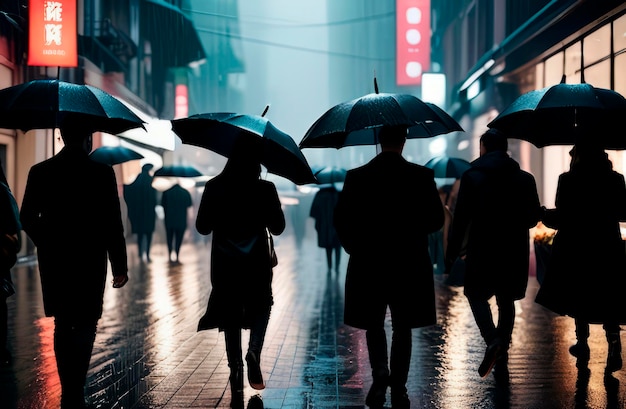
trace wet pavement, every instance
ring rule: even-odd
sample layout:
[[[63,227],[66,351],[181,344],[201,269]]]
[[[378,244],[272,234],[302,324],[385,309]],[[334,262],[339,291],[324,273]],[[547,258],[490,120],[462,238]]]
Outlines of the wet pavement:
[[[191,233],[183,246],[180,265],[169,266],[164,243],[157,239],[152,251],[152,263],[139,262],[134,244],[129,239],[130,282],[119,291],[107,287],[103,317],[99,325],[86,391],[89,403],[100,408],[228,408],[231,402],[223,335],[216,330],[197,332],[196,325],[205,308],[210,288],[208,269],[209,258],[208,243]],[[485,350],[461,288],[444,285],[442,277],[437,275],[438,325],[413,331],[413,351],[408,386],[411,408],[624,408],[626,403],[626,369],[604,377],[607,346],[601,326],[591,326],[591,352],[588,369],[576,367],[575,358],[569,355],[568,348],[575,340],[572,320],[552,314],[533,302],[538,285],[534,276],[530,276],[527,297],[517,303],[517,315],[509,361],[509,382],[497,382],[493,374],[482,380],[476,372]],[[245,383],[245,405],[249,408],[362,408],[371,380],[363,331],[342,325],[343,287],[347,257],[344,253],[340,272],[327,273],[324,251],[318,247],[310,219],[305,229],[289,227],[275,242],[279,260],[274,279],[275,300],[261,362],[267,388],[256,392]],[[52,347],[53,321],[43,315],[37,264],[25,262],[14,268],[13,275],[18,293],[9,299],[10,349],[14,356],[13,366],[0,369],[0,407],[4,409],[55,409],[59,407],[60,389]]]

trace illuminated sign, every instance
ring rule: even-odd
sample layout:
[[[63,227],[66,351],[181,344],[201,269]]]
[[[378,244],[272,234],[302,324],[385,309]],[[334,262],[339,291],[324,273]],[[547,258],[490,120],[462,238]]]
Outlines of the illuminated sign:
[[[175,88],[175,119],[179,118],[183,118],[188,116],[188,89],[187,85],[181,84],[177,84]]]
[[[78,66],[77,39],[77,15],[76,0],[60,0],[54,1],[30,0],[29,5],[29,40],[28,65],[35,66],[47,66],[74,67]]]
[[[397,0],[396,5],[396,85],[420,85],[423,73],[429,70],[431,49],[430,44],[430,0]]]

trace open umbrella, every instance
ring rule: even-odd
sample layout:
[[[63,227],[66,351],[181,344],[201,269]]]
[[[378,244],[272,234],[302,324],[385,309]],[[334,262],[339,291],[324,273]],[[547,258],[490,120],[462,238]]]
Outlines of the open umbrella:
[[[0,90],[0,128],[19,129],[26,131],[33,129],[47,129],[58,128],[62,121],[66,119],[70,120],[77,124],[82,124],[91,131],[100,131],[115,134],[134,128],[143,127],[143,121],[121,102],[101,89],[87,85],[75,84],[54,79],[41,79],[5,88]]]
[[[334,166],[328,166],[314,171],[314,173],[318,184],[331,184],[344,182],[346,175],[347,171],[346,169]]]
[[[425,102],[410,94],[379,93],[377,84],[375,79],[375,92],[334,106],[324,113],[307,131],[300,143],[300,148],[341,148],[346,146],[367,145],[374,145],[378,143],[377,129],[384,126],[405,126],[409,129],[408,138],[426,138],[455,131],[463,131],[460,125],[449,115],[434,104]]]
[[[575,84],[562,83],[526,93],[518,97],[493,120],[487,126],[497,129],[509,137],[526,140],[540,148],[549,145],[573,145],[582,138],[591,137],[606,149],[626,149],[626,135],[621,131],[626,117],[626,99],[620,94],[609,89],[597,88],[587,83]]]
[[[89,156],[93,160],[110,165],[120,164],[128,161],[142,159],[144,156],[132,149],[122,146],[102,146],[92,151]]]
[[[263,116],[221,112],[199,114],[184,118],[172,120],[172,129],[179,136],[183,143],[206,148],[223,156],[228,157],[234,146],[234,142],[240,135],[247,138],[260,138],[263,146],[262,159],[261,163],[269,172],[286,178],[297,184],[315,183],[316,180],[306,159],[291,136],[276,128],[268,119]]]
[[[167,165],[162,167],[154,172],[154,177],[199,177],[204,175],[201,172],[192,166],[188,165]]]
[[[463,173],[471,167],[470,162],[461,158],[445,156],[438,156],[430,159],[424,166],[433,170],[435,178],[451,178],[460,179]]]

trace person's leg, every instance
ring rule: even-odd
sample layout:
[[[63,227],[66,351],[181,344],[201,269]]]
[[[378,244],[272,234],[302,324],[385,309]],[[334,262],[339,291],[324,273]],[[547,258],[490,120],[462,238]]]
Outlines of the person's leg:
[[[608,343],[608,350],[606,372],[613,372],[621,369],[623,364],[621,355],[622,349],[621,345],[620,328],[619,324],[615,323],[606,323],[603,325]]]
[[[574,356],[580,359],[588,360],[590,355],[590,350],[587,341],[589,337],[589,324],[585,321],[579,318],[575,318],[575,331],[577,342],[569,348],[569,352]]]
[[[496,296],[496,301],[498,308],[498,313],[497,336],[501,341],[503,348],[503,353],[507,352],[510,346],[515,319],[515,306],[514,301],[512,298],[504,296]]]
[[[484,299],[479,299],[471,297],[467,297],[469,303],[476,323],[479,329],[481,335],[487,345],[484,357],[478,369],[479,375],[484,378],[490,373],[498,357],[501,353],[502,347],[500,339],[498,337],[498,331],[494,323],[490,305],[488,300]]]
[[[386,396],[386,391],[389,384],[389,379],[390,373],[388,363],[388,351],[386,333],[383,326],[377,328],[373,328],[366,330],[366,339],[373,381],[372,385],[366,397],[366,405],[372,408],[382,408],[385,402]]]
[[[232,402],[231,406],[237,406],[238,401],[243,399],[243,371],[241,329],[237,327],[225,329],[224,330],[225,343],[228,363],[230,370],[230,375],[229,379],[231,388]]]
[[[168,259],[171,263],[173,261],[172,257],[172,253],[174,250],[174,241],[175,235],[174,231],[175,230],[170,227],[166,227],[166,240],[168,252]]]
[[[265,388],[265,386],[260,366],[261,354],[263,346],[271,309],[269,306],[266,311],[258,314],[253,321],[250,329],[250,333],[248,349],[246,356],[246,361],[248,368],[248,379],[251,386],[255,389],[260,390]]]
[[[339,246],[335,248],[335,268],[338,274],[339,271],[341,259],[341,253],[342,249],[341,246]]]
[[[145,234],[146,252],[146,258],[149,263],[151,261],[150,256],[151,243],[153,234],[153,232],[148,232]]]
[[[3,297],[0,297],[0,367],[10,365],[12,360],[10,353],[7,347],[8,335],[8,315],[7,298]]]
[[[325,249],[326,255],[328,272],[331,272],[332,268],[332,258],[333,248],[331,247],[326,247]]]
[[[176,262],[180,261],[179,260],[179,255],[182,244],[184,237],[185,229],[181,228],[177,228],[174,233],[175,237],[175,243],[174,248],[176,256]]]
[[[394,326],[392,334],[391,354],[390,359],[390,379],[392,408],[402,408],[409,409],[410,403],[407,393],[406,385],[410,366],[412,343],[412,335],[411,328]]]

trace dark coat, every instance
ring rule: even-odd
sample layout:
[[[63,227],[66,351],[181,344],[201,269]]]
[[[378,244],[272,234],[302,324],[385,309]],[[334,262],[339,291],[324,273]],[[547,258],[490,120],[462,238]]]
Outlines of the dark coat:
[[[197,214],[196,227],[199,233],[206,235],[213,233],[210,264],[212,288],[206,313],[200,321],[198,329],[235,327],[248,328],[256,315],[266,313],[273,303],[271,283],[273,274],[270,262],[266,227],[274,235],[280,235],[285,229],[285,220],[280,201],[274,184],[268,181],[256,180],[244,187],[222,173],[206,183]],[[247,245],[251,247],[246,254],[237,250],[237,242],[243,247]]]
[[[65,317],[87,320],[99,319],[102,313],[104,292],[109,260],[114,275],[125,275],[127,271],[127,256],[116,179],[112,167],[93,161],[82,151],[71,150],[66,147],[55,156],[30,168],[20,214],[23,229],[37,246],[37,251],[45,312],[46,316]]]
[[[399,153],[382,152],[364,166],[348,171],[335,211],[334,223],[342,244],[350,256],[346,277],[344,322],[349,326],[366,329],[378,324],[380,317],[370,309],[373,299],[393,305],[393,324],[414,328],[435,324],[436,319],[433,270],[428,248],[428,234],[440,229],[444,220],[443,207],[435,184],[433,171],[422,166],[406,161]]]
[[[15,199],[9,187],[1,180],[5,180],[3,172],[0,176],[0,208],[0,287],[0,302],[3,302],[2,298],[10,296],[14,291],[12,282],[10,269],[14,266],[17,260],[17,254],[20,250],[21,246],[21,226],[19,220],[19,210]]]
[[[559,314],[580,318],[591,323],[617,322],[626,324],[626,304],[623,299],[623,293],[626,288],[626,256],[624,244],[621,238],[619,222],[626,220],[626,189],[624,176],[608,168],[578,168],[560,175],[556,195],[555,210],[550,209],[543,223],[558,230],[553,240],[552,253],[542,285],[536,297],[537,302]]]
[[[334,210],[338,199],[339,193],[333,186],[320,189],[315,195],[310,210],[310,217],[314,218],[315,222],[315,227],[317,234],[318,246],[322,248],[339,248],[341,245],[339,238],[333,224],[333,220]]]
[[[161,204],[164,210],[164,223],[166,228],[179,229],[186,230],[188,217],[188,208],[193,205],[191,195],[188,190],[177,184],[162,193]]]
[[[514,299],[524,298],[527,285],[529,266],[529,229],[536,225],[542,214],[534,177],[529,173],[521,170],[518,163],[504,152],[496,151],[485,154],[471,163],[472,167],[462,175],[455,208],[446,257],[450,265],[463,251],[466,253],[464,291],[467,296],[479,299],[487,299],[495,295],[500,295]]]
[[[131,226],[132,233],[137,234],[153,233],[155,229],[157,197],[157,193],[156,189],[152,187],[153,178],[147,170],[143,170],[131,184],[123,186],[123,194],[128,210],[128,216]]]

